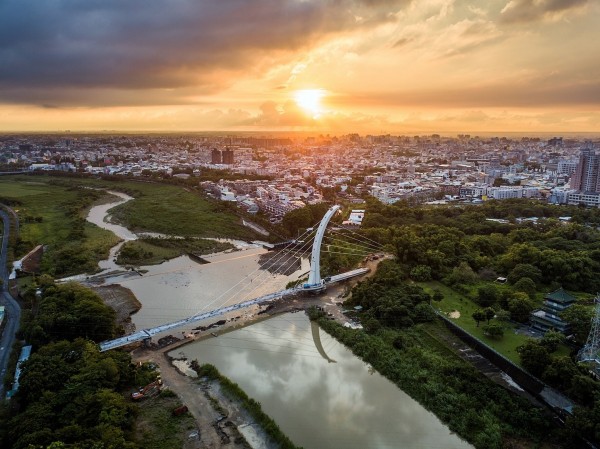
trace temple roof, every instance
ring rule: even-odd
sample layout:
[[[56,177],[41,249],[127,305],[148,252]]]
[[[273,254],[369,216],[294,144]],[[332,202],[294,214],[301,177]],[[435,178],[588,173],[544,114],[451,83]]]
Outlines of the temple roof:
[[[572,303],[577,299],[571,295],[561,287],[555,291],[552,292],[545,295],[545,299],[560,303]]]

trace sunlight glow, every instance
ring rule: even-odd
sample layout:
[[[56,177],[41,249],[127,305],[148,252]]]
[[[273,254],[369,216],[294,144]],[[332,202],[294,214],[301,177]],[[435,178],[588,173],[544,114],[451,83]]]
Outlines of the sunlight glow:
[[[321,101],[326,92],[322,89],[302,89],[304,90],[299,90],[294,93],[294,98],[297,105],[307,113],[314,119],[317,119],[323,112]]]

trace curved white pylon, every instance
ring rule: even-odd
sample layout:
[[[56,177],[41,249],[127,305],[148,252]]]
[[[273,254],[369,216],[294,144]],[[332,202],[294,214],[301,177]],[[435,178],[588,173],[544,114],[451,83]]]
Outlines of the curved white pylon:
[[[314,239],[311,256],[309,277],[307,283],[304,284],[303,288],[310,290],[318,289],[322,288],[323,283],[320,277],[320,250],[322,241],[327,225],[334,214],[340,209],[340,205],[334,205],[326,213],[321,221]]]

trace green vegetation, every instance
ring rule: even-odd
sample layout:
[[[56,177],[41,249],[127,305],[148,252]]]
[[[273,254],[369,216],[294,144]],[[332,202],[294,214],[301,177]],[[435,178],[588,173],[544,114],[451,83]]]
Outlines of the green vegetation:
[[[199,365],[196,360],[191,363],[192,368],[197,372],[200,377],[205,377],[214,380],[218,380],[223,391],[230,396],[241,402],[242,406],[263,429],[270,438],[277,444],[280,449],[299,449],[280,429],[273,419],[263,412],[260,403],[249,397],[240,387],[221,374],[215,366],[209,364]]]
[[[367,303],[361,321],[368,334],[379,337],[387,332],[407,328],[408,320],[424,302],[417,302],[408,288],[400,289],[399,282],[422,286],[434,301],[432,305],[470,333],[551,385],[562,390],[578,403],[573,416],[568,419],[563,438],[573,446],[578,446],[577,437],[600,440],[600,386],[583,367],[576,364],[577,348],[568,348],[554,331],[540,340],[531,339],[514,332],[519,323],[527,323],[532,310],[541,306],[543,295],[562,286],[575,294],[578,301],[561,315],[571,325],[576,343],[582,345],[589,331],[591,298],[600,288],[600,280],[596,274],[600,269],[600,210],[574,207],[558,207],[527,200],[490,201],[478,206],[428,207],[410,207],[402,202],[388,206],[368,198],[362,234],[387,246],[388,250],[396,255],[394,270],[386,269],[382,272],[393,272],[394,276],[378,275],[365,287],[376,291],[373,303]],[[391,336],[392,347],[404,347],[406,339]],[[392,323],[384,319],[386,311],[395,311],[398,315]],[[400,311],[407,301],[413,304],[413,312]],[[570,215],[571,223],[560,222],[556,217]],[[493,282],[500,276],[507,278],[505,285]],[[353,301],[366,305],[361,297],[353,295]],[[537,216],[537,222],[517,220]],[[398,374],[391,370],[391,380]],[[504,223],[488,219],[505,219]]]
[[[70,341],[80,336],[98,342],[115,336],[115,311],[104,304],[98,295],[89,289],[78,284],[71,283],[46,286],[39,300],[35,295],[34,288],[24,293],[24,297],[34,305],[34,311],[24,310],[24,316],[30,318],[25,320],[19,332],[24,338],[28,342],[36,348],[48,343],[65,339]]]
[[[76,449],[113,448],[134,449],[152,446],[136,443],[133,432],[138,408],[128,397],[131,391],[154,380],[157,374],[152,367],[145,365],[135,368],[128,353],[120,351],[100,353],[95,341],[114,335],[114,311],[103,304],[91,290],[75,284],[55,285],[49,276],[40,276],[24,294],[22,333],[33,346],[32,356],[22,366],[19,389],[7,408],[0,409],[0,446],[9,449],[46,449],[69,448]],[[37,288],[44,290],[40,298],[34,294]]]
[[[135,440],[141,448],[148,449],[163,449],[182,448],[187,440],[187,435],[197,428],[193,417],[189,413],[185,413],[179,416],[174,416],[172,411],[182,405],[176,395],[172,394],[168,394],[171,390],[165,390],[155,397],[146,399],[141,402],[138,407],[138,414],[134,425]]]
[[[480,320],[484,325],[486,320],[482,307],[464,295],[443,284],[438,281],[432,281],[424,283],[418,283],[426,292],[431,294],[436,289],[442,293],[444,297],[441,301],[433,303],[433,306],[450,318],[461,327],[508,358],[516,364],[520,363],[517,347],[523,344],[527,341],[528,337],[524,335],[515,333],[516,324],[509,322],[501,322],[504,333],[501,338],[496,338],[486,334],[484,327],[478,324],[472,315],[480,311],[484,314]]]
[[[114,390],[125,388],[132,380],[134,371],[128,355],[118,351],[100,354],[94,344],[78,339],[72,342],[63,341],[44,346],[25,363],[21,376],[20,387],[16,397],[19,409],[5,425],[5,447],[16,449],[32,447],[46,447],[55,442],[60,442],[78,447],[91,447],[93,442],[109,447],[136,448],[133,444],[128,442],[126,435],[133,424],[135,416],[135,406]]]
[[[186,238],[143,238],[135,241],[128,241],[122,246],[117,258],[117,263],[121,265],[147,265],[159,263],[182,255],[191,253],[197,255],[201,255],[233,249],[233,245],[229,243],[206,239]]]
[[[47,250],[42,261],[42,270],[57,277],[86,272],[94,272],[97,268],[97,261],[107,257],[110,248],[116,244],[118,239],[113,233],[104,230],[84,220],[87,209],[95,202],[106,196],[105,192],[81,188],[74,185],[68,186],[52,185],[42,179],[27,177],[2,177],[0,181],[0,191],[2,191],[2,201],[12,204],[13,209],[17,212],[20,222],[20,235],[14,248],[15,255],[18,259],[38,244],[46,245]]]
[[[157,183],[127,181],[120,178],[97,179],[89,177],[68,176],[58,177],[40,174],[33,176],[8,176],[0,179],[1,202],[11,205],[18,213],[21,225],[21,235],[14,249],[16,258],[21,257],[38,244],[46,245],[47,249],[42,262],[42,271],[56,277],[97,271],[97,261],[107,258],[109,250],[119,239],[111,232],[101,229],[85,220],[86,211],[92,204],[106,201],[111,196],[101,189],[117,190],[132,195],[135,199],[113,209],[113,217],[134,231],[154,232],[185,237],[216,237],[250,239],[255,237],[253,231],[243,226],[236,214],[235,207],[221,202],[210,200],[189,188]],[[168,258],[186,251],[203,252],[206,247],[195,249],[196,245],[186,244],[175,252],[176,244],[172,242],[165,244],[146,242],[162,248],[151,252]],[[151,250],[144,248],[142,254]],[[158,257],[149,257],[154,261]]]

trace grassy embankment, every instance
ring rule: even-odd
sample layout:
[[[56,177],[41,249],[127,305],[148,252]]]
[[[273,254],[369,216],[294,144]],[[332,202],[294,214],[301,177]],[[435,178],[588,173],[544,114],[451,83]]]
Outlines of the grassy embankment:
[[[185,413],[179,416],[173,416],[172,410],[182,405],[178,397],[167,390],[156,397],[147,399],[140,402],[134,430],[135,439],[139,446],[145,449],[162,449],[183,448],[188,439],[188,435],[197,429],[194,419],[189,413]]]
[[[224,393],[229,396],[240,402],[242,406],[276,444],[281,449],[301,449],[292,442],[281,430],[274,420],[262,411],[260,403],[251,398],[240,388],[238,384],[233,382],[221,374],[215,366],[208,364],[200,366],[194,360],[191,367],[198,373],[199,377],[204,377],[213,380],[218,380]]]
[[[121,249],[117,258],[117,263],[121,265],[146,265],[157,264],[162,262],[179,256],[185,253],[192,253],[196,255],[203,255],[223,251],[234,248],[234,245],[226,242],[219,242],[214,240],[190,238],[143,238],[135,241],[126,242]]]
[[[530,339],[527,335],[515,333],[516,325],[510,322],[504,323],[505,329],[504,336],[498,339],[492,338],[484,334],[483,328],[485,321],[478,326],[472,316],[473,312],[482,308],[464,295],[437,281],[431,281],[429,282],[417,282],[416,284],[422,287],[427,293],[432,294],[435,289],[441,291],[444,296],[443,300],[439,302],[432,301],[432,306],[438,309],[464,329],[518,365],[520,364],[519,355],[516,348],[520,346]],[[558,350],[553,354],[560,356],[569,355],[569,348],[564,345],[560,345]],[[458,312],[459,316],[451,315],[452,312]]]

